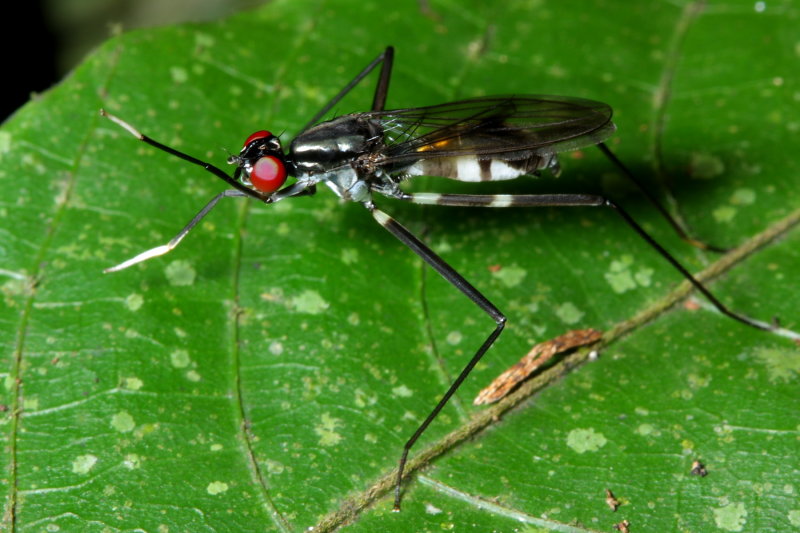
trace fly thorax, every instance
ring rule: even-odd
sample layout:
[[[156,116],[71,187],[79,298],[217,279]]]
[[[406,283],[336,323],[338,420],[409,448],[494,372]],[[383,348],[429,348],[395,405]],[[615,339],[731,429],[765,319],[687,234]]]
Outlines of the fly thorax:
[[[346,166],[334,171],[327,173],[322,181],[338,196],[345,201],[366,202],[370,197],[370,192],[368,183],[364,180],[360,179],[354,168]]]
[[[366,153],[371,153],[380,141],[379,126],[356,115],[346,115],[327,122],[321,123],[301,133],[292,143],[290,149],[290,156],[299,172],[311,174],[323,174],[329,172],[336,172],[341,167],[350,163],[360,156]]]

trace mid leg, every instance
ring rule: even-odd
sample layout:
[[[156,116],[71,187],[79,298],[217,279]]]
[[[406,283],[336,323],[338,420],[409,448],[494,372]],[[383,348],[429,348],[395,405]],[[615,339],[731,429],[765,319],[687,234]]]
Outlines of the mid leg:
[[[481,309],[495,321],[496,326],[447,390],[445,394],[405,444],[398,466],[398,471],[395,489],[394,511],[400,511],[401,487],[405,465],[411,448],[447,403],[483,356],[501,334],[506,322],[506,317],[479,291],[454,269],[419,239],[398,222],[385,213],[377,209],[372,204],[367,204],[375,220],[419,256],[445,279],[469,298]]]

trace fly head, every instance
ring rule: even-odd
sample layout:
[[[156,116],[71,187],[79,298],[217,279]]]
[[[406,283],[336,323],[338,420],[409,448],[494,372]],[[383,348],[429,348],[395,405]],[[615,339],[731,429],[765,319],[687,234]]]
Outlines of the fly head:
[[[285,183],[287,176],[287,165],[279,138],[268,131],[262,130],[250,135],[246,140],[239,154],[228,158],[228,163],[237,165],[234,177],[239,180],[245,185],[263,193],[271,194],[276,191]]]

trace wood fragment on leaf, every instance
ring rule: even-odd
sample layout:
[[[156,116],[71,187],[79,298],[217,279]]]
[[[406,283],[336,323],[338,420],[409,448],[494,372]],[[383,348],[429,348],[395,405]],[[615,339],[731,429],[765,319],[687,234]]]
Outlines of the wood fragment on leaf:
[[[508,394],[519,384],[556,355],[563,352],[592,344],[600,340],[602,332],[590,328],[582,330],[573,330],[553,339],[537,344],[518,362],[498,377],[487,387],[482,390],[474,400],[474,405],[493,403],[500,400]]]
[[[620,505],[619,501],[614,495],[610,489],[606,489],[606,504],[610,507],[612,511],[616,511]]]
[[[630,522],[626,519],[619,523],[614,525],[613,528],[621,533],[628,533],[630,532],[629,525],[630,527]]]
[[[705,466],[702,462],[698,460],[693,460],[692,467],[690,473],[696,476],[704,477],[708,475],[708,472]]]

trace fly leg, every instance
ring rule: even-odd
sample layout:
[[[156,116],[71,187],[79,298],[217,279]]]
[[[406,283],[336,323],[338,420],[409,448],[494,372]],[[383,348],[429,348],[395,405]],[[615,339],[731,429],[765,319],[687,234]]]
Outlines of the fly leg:
[[[103,273],[110,273],[120,271],[136,264],[165,254],[173,250],[183,239],[216,205],[222,198],[235,197],[249,197],[237,189],[229,189],[218,194],[201,209],[180,232],[165,245],[158,246],[141,253],[115,266],[105,269]],[[268,203],[273,203],[289,197],[312,195],[315,191],[314,187],[306,187],[302,184],[295,184],[275,193],[271,196]]]
[[[224,181],[228,184],[242,193],[241,196],[248,196],[253,197],[262,201],[266,201],[270,196],[248,188],[218,167],[161,143],[143,134],[131,124],[120,118],[102,109],[99,113],[127,131],[136,138],[162,151],[196,165],[200,166]]]
[[[419,256],[450,283],[464,294],[495,321],[495,328],[489,335],[457,377],[437,404],[405,444],[398,466],[398,472],[395,488],[394,511],[400,511],[401,487],[405,465],[411,448],[439,413],[501,333],[506,323],[506,317],[483,294],[470,284],[467,280],[407,229],[388,215],[370,203],[365,205],[371,212],[375,220]]]
[[[174,249],[193,228],[211,211],[222,198],[231,197],[245,197],[246,195],[237,190],[225,190],[216,196],[203,207],[177,235],[170,240],[167,244],[155,247],[139,254],[117,265],[105,269],[103,273],[110,273],[119,271],[152,258],[164,255]]]
[[[288,197],[308,195],[314,194],[315,186],[299,182],[284,188],[271,194],[267,194],[248,188],[237,180],[239,169],[232,177],[215,165],[196,158],[190,155],[161,143],[143,134],[131,124],[120,118],[101,109],[101,114],[127,131],[136,138],[154,147],[171,155],[201,167],[223,180],[234,188],[218,194],[201,209],[183,229],[174,237],[167,244],[153,248],[110,268],[105,269],[104,273],[109,273],[119,271],[146,260],[166,254],[176,247],[181,241],[216,205],[220,199],[228,197],[251,197],[268,204],[276,202]]]
[[[384,108],[389,86],[394,54],[394,48],[389,46],[371,62],[335,96],[305,125],[301,131],[305,131],[315,124],[357,85],[380,64],[382,65],[372,104],[371,111],[382,111]]]

